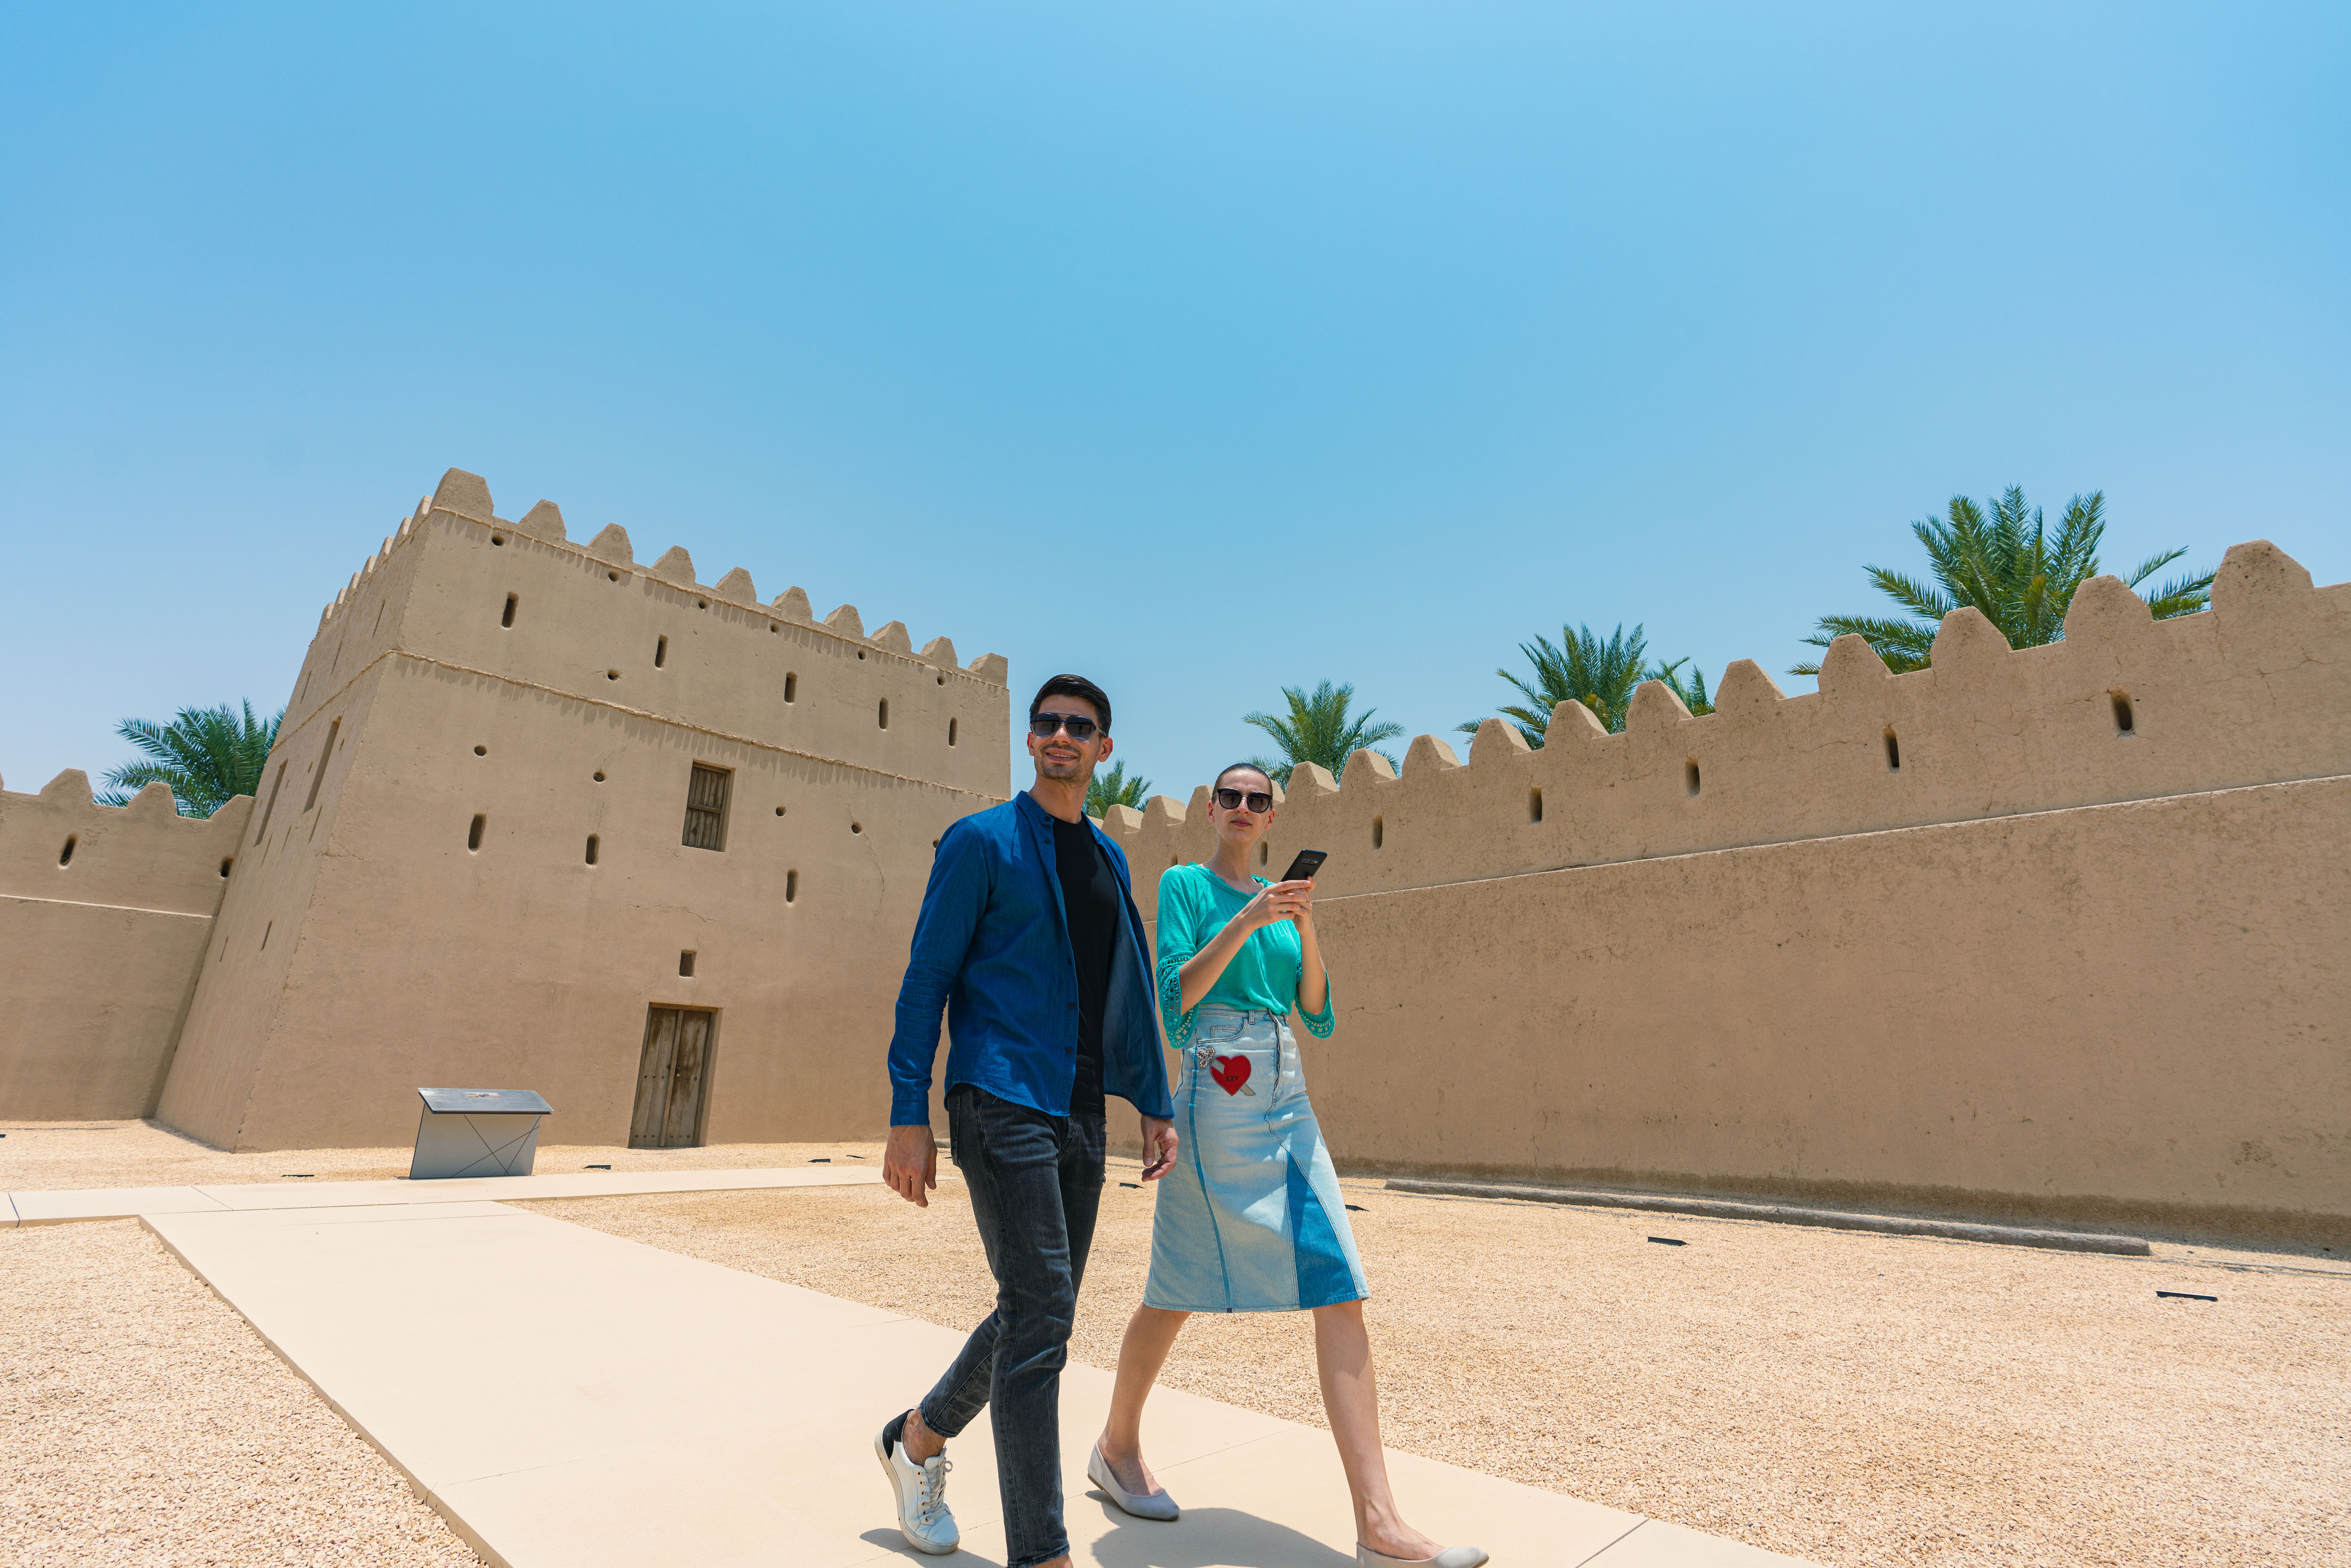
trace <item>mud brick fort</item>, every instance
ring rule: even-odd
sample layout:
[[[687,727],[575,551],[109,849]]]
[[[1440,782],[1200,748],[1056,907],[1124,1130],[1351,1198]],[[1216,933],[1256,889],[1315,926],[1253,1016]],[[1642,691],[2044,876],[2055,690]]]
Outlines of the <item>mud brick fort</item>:
[[[1662,685],[1644,685],[1620,736],[1562,705],[1541,750],[1490,720],[1461,759],[1436,737],[1414,741],[1400,776],[1375,754],[1297,773],[1266,846],[1270,865],[1307,846],[1330,852],[1317,901],[1341,1026],[1308,1069],[1341,1166],[1782,1196],[1898,1207],[2351,1241],[2351,585],[2321,588],[2273,545],[2231,548],[2204,613],[2160,622],[2116,579],[2084,585],[2057,644],[2018,652],[1972,610],[1946,619],[1928,670],[1894,677],[1857,637],[1831,646],[1815,693],[1786,697],[1751,661],[1729,666],[1713,715],[1692,718]],[[655,1144],[875,1137],[888,1116],[880,1058],[933,843],[948,822],[1009,795],[1008,669],[839,610],[820,624],[798,588],[764,605],[742,570],[704,587],[682,548],[640,567],[619,527],[575,545],[552,504],[501,520],[481,479],[454,469],[324,613],[256,800],[184,821],[159,786],[121,810],[96,806],[81,772],[0,799],[0,1113],[24,1120],[151,1116],[226,1148],[399,1145],[414,1128],[417,1084],[532,1086],[557,1105],[563,1141]],[[1148,919],[1156,872],[1209,850],[1203,790],[1110,813]]]
[[[149,1116],[231,1149],[402,1145],[414,1134],[419,1084],[528,1085],[556,1105],[566,1140],[661,1145],[832,1137],[887,1122],[857,1055],[888,1032],[895,988],[936,838],[953,820],[1008,798],[1006,662],[987,654],[966,668],[945,636],[917,653],[895,622],[868,635],[849,605],[819,624],[798,587],[764,604],[740,569],[705,587],[683,548],[641,566],[618,526],[576,544],[550,503],[503,520],[481,478],[453,470],[326,610],[297,681],[259,795],[201,821],[179,819],[160,785],[120,810],[92,805],[87,779],[69,771],[36,796],[0,795],[0,939],[11,952],[0,1103],[14,1118]]]

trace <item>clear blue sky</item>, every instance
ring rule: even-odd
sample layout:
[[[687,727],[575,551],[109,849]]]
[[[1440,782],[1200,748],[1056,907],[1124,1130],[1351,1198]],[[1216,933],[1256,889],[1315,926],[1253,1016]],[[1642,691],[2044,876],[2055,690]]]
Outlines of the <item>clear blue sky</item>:
[[[579,538],[622,522],[644,559],[684,543],[707,581],[741,564],[759,584],[1010,657],[1016,693],[1068,666],[1112,689],[1124,753],[1176,795],[1259,739],[1239,718],[1289,684],[1336,677],[1416,734],[1491,710],[1516,643],[1569,622],[1645,622],[1660,652],[1787,666],[1817,615],[1872,607],[1861,565],[1914,562],[1906,521],[2013,482],[2047,505],[2103,486],[2111,565],[2175,544],[2208,564],[2233,539],[2271,537],[2328,582],[2351,576],[2351,6],[904,5],[9,7],[0,32],[0,772],[13,789],[124,759],[116,721],[241,697],[282,704],[320,608],[446,465],[484,473],[507,516],[551,497]]]

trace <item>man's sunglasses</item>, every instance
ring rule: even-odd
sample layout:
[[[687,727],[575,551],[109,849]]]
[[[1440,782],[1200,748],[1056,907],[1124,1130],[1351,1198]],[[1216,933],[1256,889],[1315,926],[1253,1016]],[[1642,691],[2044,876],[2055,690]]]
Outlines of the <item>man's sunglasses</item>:
[[[1238,809],[1246,802],[1249,811],[1262,814],[1271,810],[1273,803],[1271,793],[1253,791],[1245,793],[1239,789],[1229,788],[1217,788],[1214,792],[1215,803],[1221,809],[1228,810]]]
[[[1099,727],[1094,720],[1079,716],[1050,713],[1038,713],[1031,716],[1029,727],[1031,736],[1040,738],[1048,738],[1065,727],[1071,739],[1082,743],[1093,737]]]

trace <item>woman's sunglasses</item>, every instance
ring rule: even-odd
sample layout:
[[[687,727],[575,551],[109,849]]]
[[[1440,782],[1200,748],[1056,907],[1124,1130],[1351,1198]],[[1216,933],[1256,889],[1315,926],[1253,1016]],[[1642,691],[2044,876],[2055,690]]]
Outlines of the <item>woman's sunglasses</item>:
[[[1049,738],[1061,729],[1065,728],[1071,739],[1081,743],[1092,738],[1099,727],[1094,720],[1078,716],[1050,713],[1039,713],[1031,716],[1029,727],[1031,736],[1040,738]]]
[[[1272,796],[1268,792],[1246,792],[1229,788],[1217,788],[1214,792],[1215,802],[1220,809],[1230,810],[1241,808],[1245,801],[1249,811],[1261,814],[1271,810],[1273,803]]]

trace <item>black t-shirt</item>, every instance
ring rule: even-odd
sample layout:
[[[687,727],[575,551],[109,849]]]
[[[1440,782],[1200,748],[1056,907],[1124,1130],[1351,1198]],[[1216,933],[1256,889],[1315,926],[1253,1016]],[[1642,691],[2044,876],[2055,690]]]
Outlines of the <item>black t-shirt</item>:
[[[1096,843],[1092,827],[1082,820],[1073,823],[1053,819],[1054,847],[1079,989],[1079,1046],[1071,1104],[1071,1114],[1103,1116],[1103,1017],[1112,963],[1124,911],[1116,876]]]

